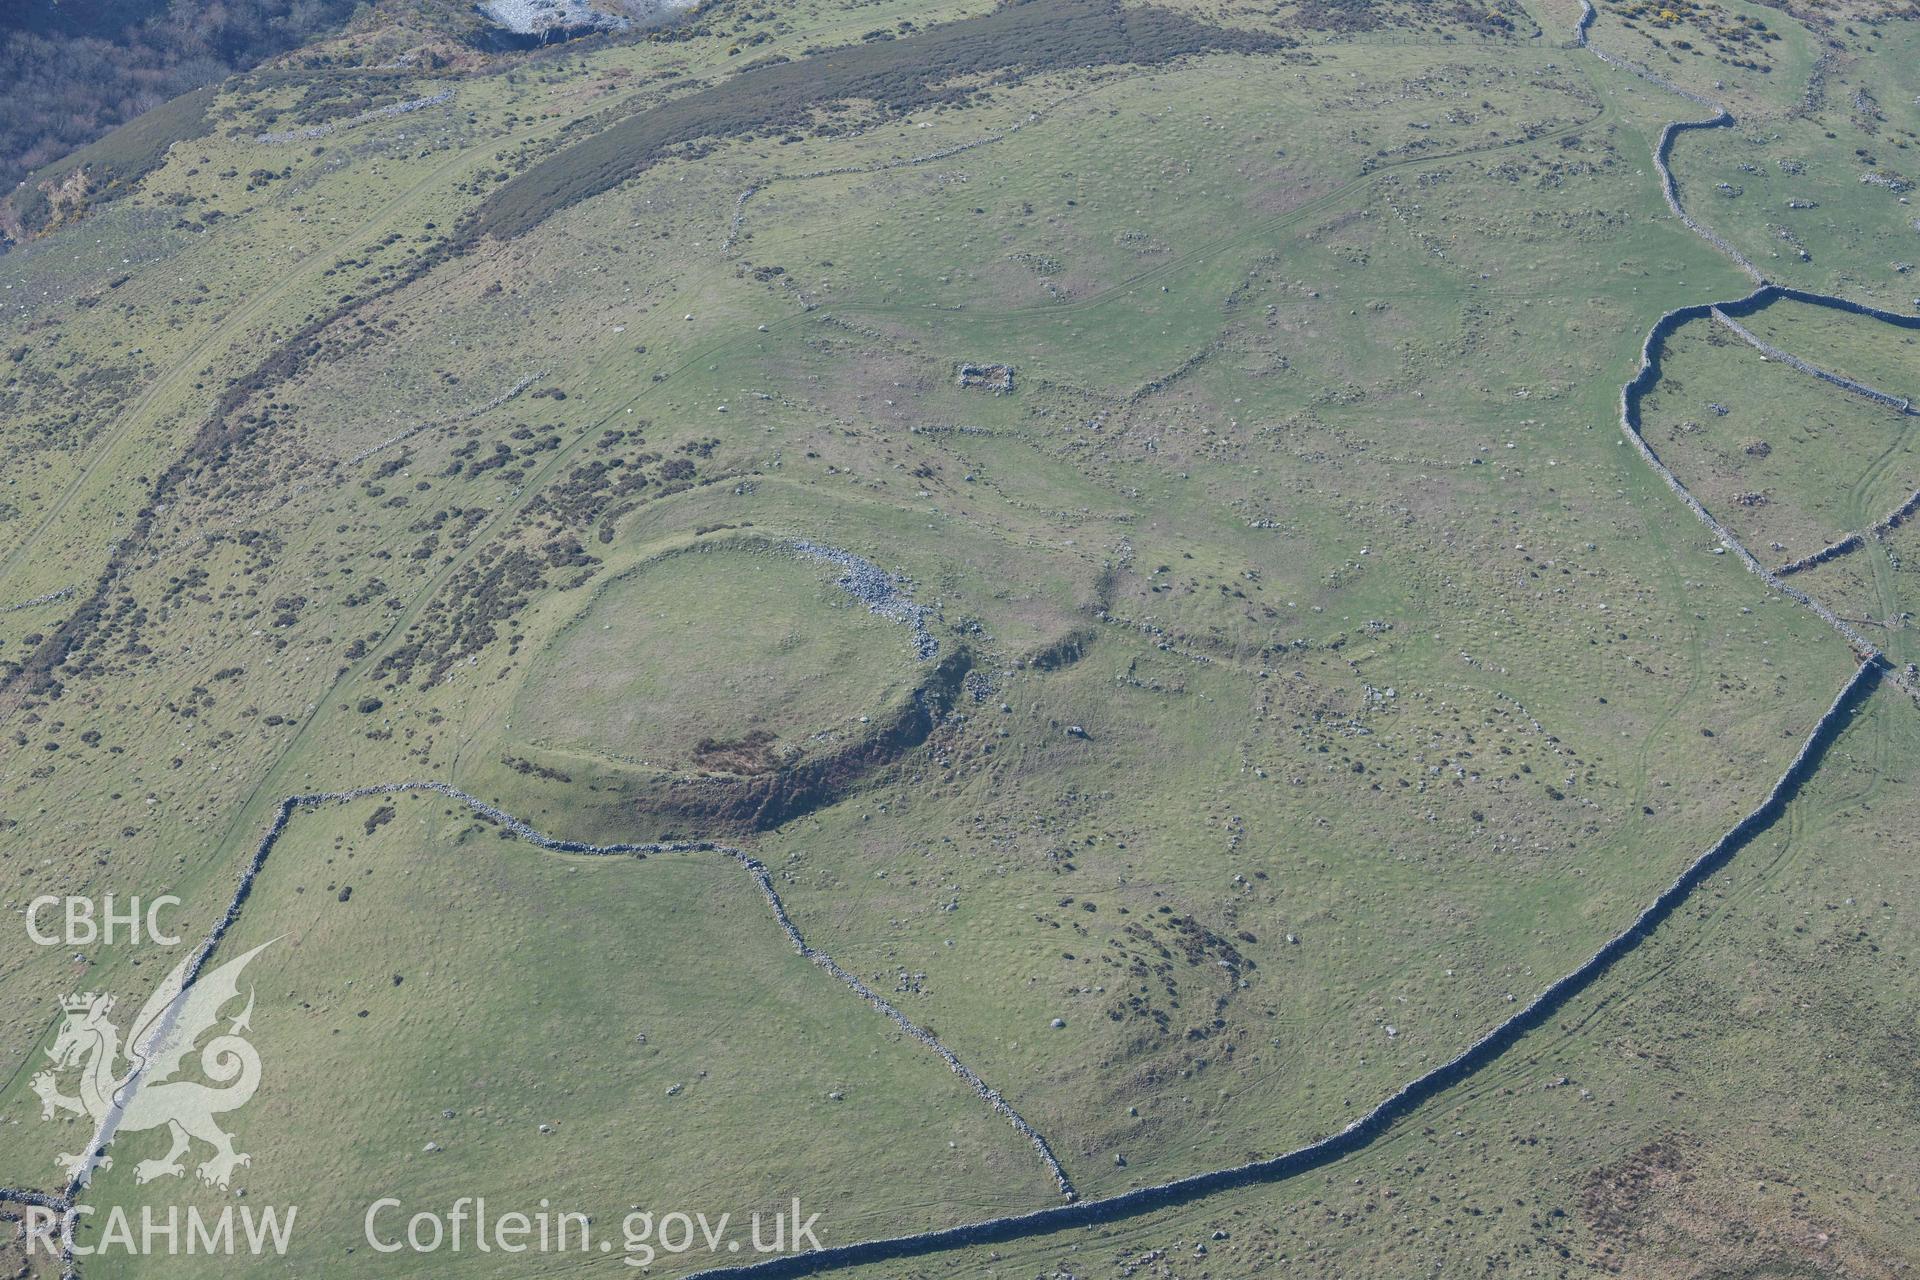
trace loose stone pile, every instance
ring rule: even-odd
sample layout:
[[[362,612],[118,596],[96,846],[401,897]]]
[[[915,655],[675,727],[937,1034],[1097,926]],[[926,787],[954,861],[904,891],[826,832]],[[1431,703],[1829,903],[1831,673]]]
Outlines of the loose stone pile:
[[[448,88],[428,97],[406,101],[368,110],[346,120],[327,123],[293,130],[261,133],[254,138],[257,143],[276,144],[314,140],[325,137],[340,129],[349,128],[378,119],[408,114],[449,101],[454,97],[454,89]]]
[[[1587,960],[1452,1058],[1408,1083],[1341,1131],[1280,1156],[1139,1188],[1119,1195],[964,1225],[773,1258],[755,1264],[698,1271],[690,1280],[801,1275],[822,1269],[906,1257],[1117,1219],[1242,1185],[1284,1178],[1323,1166],[1369,1144],[1404,1116],[1501,1055],[1525,1034],[1540,1027],[1646,937],[1745,844],[1777,819],[1859,704],[1883,675],[1915,692],[1871,644],[1819,602],[1780,581],[1701,505],[1650,448],[1640,431],[1639,402],[1659,379],[1659,355],[1666,338],[1685,321],[1709,317],[1729,321],[1722,307],[1745,313],[1783,296],[1920,329],[1920,318],[1895,316],[1848,300],[1770,285],[1749,261],[1681,209],[1666,155],[1678,130],[1732,125],[1732,116],[1717,104],[1588,44],[1587,33],[1596,15],[1590,0],[1583,0],[1576,41],[1602,59],[1717,112],[1714,120],[1667,125],[1654,152],[1668,205],[1680,220],[1739,264],[1761,287],[1737,302],[1675,308],[1659,318],[1643,343],[1639,372],[1621,389],[1621,426],[1643,459],[1730,551],[1774,589],[1809,608],[1851,642],[1862,660],[1762,802],[1696,859],[1635,919]],[[296,808],[415,790],[431,791],[455,799],[527,842],[560,852],[616,855],[711,851],[725,853],[750,871],[791,944],[932,1050],[1033,1144],[1066,1196],[1075,1196],[1070,1181],[1042,1137],[945,1047],[825,954],[809,946],[787,914],[765,866],[740,850],[706,841],[599,845],[553,839],[492,805],[441,782],[402,782],[284,799],[243,873],[233,901],[188,965],[183,995],[241,909],[266,858]],[[897,579],[859,556],[802,541],[795,550],[842,566],[841,584],[876,613],[913,625],[923,659],[938,649],[924,625],[925,610],[900,591]],[[82,1170],[64,1197],[0,1188],[0,1197],[67,1211],[88,1170]],[[1920,508],[1919,492],[1875,530],[1896,526]],[[96,1159],[113,1134],[109,1127],[90,1148]]]
[[[1881,666],[1865,663],[1846,683],[1762,803],[1689,865],[1633,922],[1582,964],[1451,1059],[1416,1078],[1337,1133],[1279,1156],[1146,1186],[1109,1197],[946,1228],[780,1257],[745,1266],[714,1268],[694,1273],[688,1280],[774,1280],[837,1267],[898,1259],[1109,1221],[1151,1211],[1235,1187],[1291,1177],[1328,1164],[1368,1145],[1408,1114],[1502,1055],[1526,1034],[1546,1025],[1565,1005],[1647,937],[1740,848],[1777,819],[1821,755],[1883,673]]]
[[[801,539],[792,544],[794,549],[804,556],[838,565],[844,570],[837,584],[866,605],[871,613],[910,626],[916,655],[922,661],[932,659],[939,651],[939,641],[928,629],[926,623],[930,610],[912,600],[901,578],[854,554]]]
[[[996,394],[1005,394],[1013,390],[1014,367],[1004,364],[976,364],[963,362],[956,366],[956,385],[962,388],[990,390]]]

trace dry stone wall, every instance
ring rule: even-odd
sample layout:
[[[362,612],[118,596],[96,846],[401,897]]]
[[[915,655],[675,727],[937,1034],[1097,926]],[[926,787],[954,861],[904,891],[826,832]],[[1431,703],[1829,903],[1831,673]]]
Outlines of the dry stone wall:
[[[1669,470],[1641,435],[1640,402],[1658,381],[1665,338],[1689,320],[1741,316],[1782,297],[1920,329],[1920,317],[1899,316],[1840,298],[1772,285],[1742,254],[1684,212],[1667,159],[1673,139],[1683,130],[1728,126],[1734,121],[1723,107],[1587,43],[1595,13],[1589,0],[1583,0],[1575,40],[1603,60],[1714,111],[1712,120],[1669,124],[1654,152],[1667,204],[1681,221],[1737,263],[1760,286],[1742,300],[1675,308],[1656,321],[1642,346],[1639,371],[1621,389],[1621,423],[1628,438],[1647,463],[1731,553],[1771,587],[1810,609],[1849,640],[1862,660],[1760,804],[1692,862],[1626,927],[1581,964],[1453,1057],[1414,1079],[1337,1133],[1278,1156],[1151,1185],[1102,1199],[1080,1201],[1047,1143],[993,1090],[933,1037],[805,939],[790,918],[765,866],[741,850],[709,841],[596,844],[554,839],[496,807],[442,782],[399,782],[283,799],[244,870],[231,903],[194,955],[183,988],[190,987],[220,941],[236,921],[268,856],[297,809],[375,796],[426,790],[456,800],[525,841],[558,852],[609,856],[719,851],[735,859],[752,875],[790,943],[936,1054],[1031,1142],[1071,1204],[959,1226],[842,1246],[695,1273],[706,1280],[770,1280],[844,1266],[899,1259],[1119,1219],[1240,1186],[1282,1179],[1337,1161],[1369,1144],[1410,1113],[1489,1063],[1550,1018],[1633,950],[1746,844],[1775,821],[1882,676],[1901,682],[1874,646],[1822,605],[1759,563]],[[81,1173],[62,1196],[0,1188],[0,1197],[67,1210],[86,1175]],[[1884,524],[1890,527],[1920,507],[1918,494]],[[830,549],[801,545],[803,553],[835,558]],[[96,1157],[113,1135],[108,1128],[95,1139]]]
[[[504,810],[446,783],[434,781],[401,781],[335,791],[297,794],[283,798],[245,865],[230,904],[196,948],[175,998],[176,1006],[198,978],[210,957],[238,920],[269,857],[296,812],[332,804],[412,792],[430,792],[463,804],[479,816],[527,843],[558,853],[606,856],[640,856],[707,852],[725,854],[743,867],[754,880],[787,939],[801,955],[842,982],[914,1040],[928,1048],[1031,1145],[1062,1194],[1070,1200],[1077,1196],[1070,1179],[1046,1140],[1007,1100],[938,1040],[823,951],[810,945],[791,919],[765,865],[739,848],[708,840],[595,843],[554,838]],[[142,1083],[138,1071],[123,1092],[122,1104],[98,1127],[89,1149],[94,1159],[70,1180],[56,1208],[72,1203],[117,1131],[120,1115]]]
[[[271,145],[316,140],[327,136],[339,129],[350,128],[379,119],[405,115],[450,101],[455,93],[451,87],[432,95],[368,110],[343,121],[332,122],[286,131],[261,133],[254,138],[257,143]]]
[[[1669,165],[1672,144],[1680,134],[1689,131],[1733,126],[1734,118],[1722,105],[1660,76],[1647,68],[1591,45],[1587,35],[1596,15],[1590,0],[1582,0],[1583,13],[1576,26],[1576,42],[1603,61],[1713,112],[1709,120],[1672,122],[1665,126],[1654,149],[1653,161],[1660,177],[1663,197],[1670,210],[1678,220],[1732,260],[1757,284],[1765,284],[1765,278],[1758,268],[1728,242],[1687,213],[1679,198],[1676,181]]]
[[[1774,571],[1776,576],[1784,576],[1818,566],[1865,545],[1865,538],[1857,533],[1853,533],[1813,553],[1782,565]]]
[[[1778,361],[1799,372],[1822,380],[1906,414],[1914,412],[1909,399],[1880,391],[1872,387],[1818,367],[1767,343],[1717,306],[1710,308],[1713,318],[1769,359]]]
[[[1693,861],[1646,909],[1584,962],[1458,1054],[1405,1085],[1340,1132],[1276,1157],[1151,1185],[1109,1197],[985,1220],[977,1223],[777,1257],[747,1265],[715,1268],[694,1273],[688,1280],[783,1280],[841,1267],[898,1260],[966,1246],[976,1246],[1075,1227],[1090,1226],[1159,1209],[1233,1188],[1285,1179],[1334,1162],[1365,1147],[1432,1098],[1497,1059],[1526,1034],[1545,1025],[1563,1007],[1641,943],[1736,852],[1776,820],[1883,673],[1881,667],[1865,663],[1850,677],[1760,805]]]

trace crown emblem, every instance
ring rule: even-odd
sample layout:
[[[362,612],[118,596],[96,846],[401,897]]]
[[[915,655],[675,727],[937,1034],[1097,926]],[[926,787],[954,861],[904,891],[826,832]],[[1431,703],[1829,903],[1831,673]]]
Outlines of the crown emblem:
[[[101,1002],[101,1011],[105,1012],[112,1007],[111,997],[103,997],[98,993],[90,992],[85,994],[69,995],[62,998],[61,1005],[64,1011],[72,1013],[85,1013],[90,1011],[97,1002]]]

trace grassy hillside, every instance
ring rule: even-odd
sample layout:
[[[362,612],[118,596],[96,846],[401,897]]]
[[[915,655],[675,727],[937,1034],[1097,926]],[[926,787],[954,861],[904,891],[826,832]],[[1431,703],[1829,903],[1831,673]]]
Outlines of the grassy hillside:
[[[851,987],[862,983],[1034,1126],[1086,1199],[1285,1151],[1342,1128],[1578,966],[1771,791],[1859,660],[1829,623],[1743,566],[1622,437],[1619,396],[1661,314],[1754,287],[1663,200],[1651,151],[1667,122],[1703,113],[1668,87],[1572,46],[1568,7],[1015,5],[800,2],[776,9],[720,2],[665,32],[441,66],[272,68],[114,136],[131,161],[117,193],[0,262],[0,843],[11,913],[43,894],[177,895],[187,937],[212,929],[285,795],[438,780],[568,842],[718,841],[754,860],[817,962],[798,954],[746,865],[710,848],[620,859],[556,854],[434,792],[296,812],[215,958],[261,945],[251,1024],[264,1081],[232,1128],[254,1159],[226,1190],[137,1172],[159,1135],[127,1133],[87,1194],[100,1206],[302,1204],[293,1270],[436,1275],[359,1237],[369,1202],[553,1199],[613,1225],[634,1206],[743,1213],[801,1196],[834,1244],[1061,1203],[1033,1148],[927,1045]],[[1632,1273],[1891,1274],[1908,1263],[1900,1062],[1915,994],[1900,930],[1911,696],[1887,680],[1779,822],[1562,1016],[1363,1154],[1306,1178],[1066,1235],[917,1259],[906,1274]],[[1686,208],[1772,271],[1776,229],[1742,212],[1801,155],[1832,228],[1782,280],[1897,303],[1900,195],[1852,174],[1862,148],[1888,169],[1912,125],[1884,80],[1906,19],[1729,5],[1661,16],[1603,5],[1592,38],[1740,115],[1672,152]],[[1914,489],[1903,417],[1773,361],[1706,319],[1671,334],[1645,405],[1645,438],[1701,502],[1770,565],[1881,518]],[[52,1188],[90,1123],[45,1123],[33,1082],[78,990],[136,1009],[178,954],[155,946],[43,945],[0,930],[0,1186]],[[1888,324],[1780,301],[1742,322],[1801,358],[1905,395],[1920,392],[1916,349]],[[1903,663],[1912,660],[1910,526],[1794,580]],[[237,1261],[120,1259],[84,1274],[253,1274]],[[581,1258],[466,1259],[505,1275],[558,1274]]]

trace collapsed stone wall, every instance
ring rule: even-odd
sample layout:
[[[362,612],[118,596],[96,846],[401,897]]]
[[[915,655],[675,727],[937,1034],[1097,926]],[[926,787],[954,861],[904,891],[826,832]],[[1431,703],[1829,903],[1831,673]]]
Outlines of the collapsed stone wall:
[[[1576,43],[1604,62],[1711,111],[1715,114],[1706,121],[1676,121],[1665,125],[1654,149],[1653,161],[1660,178],[1663,197],[1670,210],[1681,223],[1713,245],[1738,266],[1758,285],[1767,282],[1758,268],[1728,242],[1687,213],[1679,199],[1676,180],[1668,163],[1674,140],[1683,132],[1733,126],[1734,118],[1723,106],[1700,94],[1685,88],[1636,63],[1593,46],[1589,43],[1588,34],[1596,15],[1590,0],[1581,0],[1583,12],[1576,26]]]
[[[523,377],[485,403],[446,420],[440,425],[450,425],[474,419],[513,399],[536,381],[546,376],[546,370],[542,369]],[[401,443],[436,424],[432,422],[422,422],[359,451],[349,458],[349,464],[356,465],[377,453]]]
[[[911,628],[916,657],[923,662],[938,654],[939,643],[926,624],[933,610],[914,601],[906,580],[851,552],[801,539],[790,544],[799,555],[840,566],[842,572],[837,585],[868,607],[870,613],[905,625]]]
[[[71,1229],[75,1219],[74,1206],[65,1197],[33,1189],[0,1186],[0,1204],[14,1203],[46,1209],[61,1215],[62,1237],[63,1280],[78,1280],[74,1270],[71,1243]],[[33,1248],[29,1225],[23,1222],[20,1231],[20,1238],[25,1244],[30,1259]],[[20,1221],[19,1216],[11,1213],[0,1213],[0,1221]],[[30,1260],[17,1275],[25,1276],[31,1269]]]
[[[870,164],[833,166],[789,175],[776,175],[746,188],[736,200],[728,234],[720,248],[723,256],[731,252],[738,242],[744,223],[746,206],[750,199],[776,181],[794,181],[875,173],[934,162],[1005,140],[1074,98],[1082,96],[1088,91],[1083,90],[1062,97],[1028,114],[1002,131],[919,155]]]
[[[1658,319],[1643,342],[1638,372],[1621,389],[1622,430],[1646,463],[1742,563],[1776,590],[1810,609],[1849,640],[1862,660],[1761,804],[1692,862],[1632,923],[1589,958],[1462,1052],[1409,1083],[1338,1133],[1274,1158],[1148,1186],[1111,1197],[949,1228],[697,1272],[688,1280],[773,1279],[842,1266],[890,1260],[1102,1222],[1160,1208],[1235,1186],[1285,1178],[1333,1162],[1367,1145],[1406,1114],[1501,1055],[1518,1039],[1540,1026],[1648,936],[1738,850],[1777,819],[1859,704],[1889,669],[1879,651],[1823,605],[1784,583],[1751,555],[1667,468],[1641,434],[1640,403],[1660,378],[1660,356],[1666,339],[1681,325],[1720,310],[1745,314],[1781,297],[1888,319],[1907,327],[1920,327],[1920,317],[1899,317],[1846,300],[1773,286],[1743,254],[1684,212],[1667,158],[1674,138],[1684,130],[1731,126],[1734,119],[1723,107],[1587,43],[1595,12],[1590,0],[1583,0],[1575,41],[1604,60],[1716,112],[1711,121],[1670,123],[1663,131],[1654,153],[1667,205],[1682,222],[1732,259],[1758,286],[1753,294],[1732,303],[1675,308]]]
[[[909,700],[899,705],[886,723],[869,726],[871,731],[854,741],[824,754],[804,756],[797,762],[766,773],[726,777],[672,777],[661,786],[627,797],[624,803],[643,807],[654,816],[692,824],[712,834],[765,831],[832,803],[860,788],[873,773],[894,763],[933,735],[959,696],[974,659],[967,649],[959,647],[939,662]]]
[[[1880,650],[1824,603],[1783,581],[1781,572],[1763,566],[1727,528],[1710,513],[1661,460],[1642,434],[1640,403],[1661,377],[1660,362],[1666,339],[1685,322],[1710,317],[1717,311],[1732,317],[1748,316],[1774,302],[1785,299],[1868,317],[1908,329],[1920,329],[1920,316],[1906,316],[1831,295],[1766,283],[1744,297],[1711,304],[1698,304],[1671,309],[1658,319],[1643,342],[1638,373],[1623,386],[1621,396],[1621,423],[1624,434],[1645,462],[1732,554],[1772,589],[1808,609],[1847,640],[1861,660],[1888,668],[1887,678],[1909,695],[1920,699],[1920,687],[1904,673],[1891,669]]]
[[[0,608],[0,614],[9,614],[47,605],[69,598],[74,594],[75,588],[69,585],[41,595]]]
[[[891,1259],[1132,1215],[1231,1187],[1284,1178],[1334,1161],[1365,1146],[1422,1103],[1494,1060],[1523,1035],[1537,1028],[1644,939],[1733,854],[1776,819],[1883,672],[1882,664],[1862,663],[1820,718],[1780,777],[1758,806],[1697,858],[1634,920],[1584,962],[1458,1054],[1408,1083],[1340,1132],[1273,1158],[1185,1177],[1092,1201],[1077,1201],[1071,1181],[1041,1133],[938,1040],[805,938],[792,921],[765,865],[738,848],[704,840],[595,843],[554,838],[498,807],[442,781],[407,781],[288,796],[277,807],[243,872],[231,903],[195,952],[176,998],[185,994],[237,919],[269,855],[297,810],[407,792],[429,792],[454,800],[530,844],[556,852],[605,856],[715,852],[731,857],[751,875],[789,941],[801,955],[830,973],[943,1061],[1032,1145],[1070,1204],[1023,1214],[698,1273],[702,1278],[797,1276],[820,1268]],[[78,1173],[62,1198],[47,1197],[51,1207],[68,1208],[92,1170]],[[91,1148],[96,1160],[114,1134],[104,1125]],[[126,1097],[140,1086],[137,1073]]]
[[[941,1229],[697,1272],[689,1280],[797,1276],[822,1269],[906,1257],[1116,1219],[1252,1183],[1282,1179],[1335,1161],[1367,1145],[1420,1105],[1482,1068],[1546,1021],[1639,944],[1754,836],[1776,821],[1858,706],[1889,668],[1880,652],[1828,609],[1763,567],[1666,467],[1641,435],[1640,402],[1659,379],[1660,354],[1666,338],[1687,320],[1749,313],[1782,296],[1920,329],[1920,317],[1900,316],[1845,299],[1773,285],[1738,251],[1684,212],[1667,158],[1674,137],[1688,129],[1731,126],[1733,119],[1723,107],[1587,43],[1595,13],[1590,0],[1583,0],[1576,42],[1608,62],[1717,112],[1711,121],[1669,123],[1654,150],[1666,203],[1682,222],[1736,262],[1760,287],[1741,300],[1676,308],[1659,317],[1643,343],[1639,370],[1621,389],[1622,428],[1646,463],[1747,568],[1783,594],[1809,608],[1849,640],[1862,660],[1762,802],[1697,858],[1630,924],[1580,965],[1458,1054],[1413,1080],[1337,1133],[1276,1157],[1154,1184],[1109,1197]],[[442,782],[402,782],[283,799],[242,875],[233,900],[188,965],[180,993],[189,988],[240,912],[269,853],[297,808],[416,790],[432,791],[463,803],[527,842],[559,852],[602,855],[692,852],[724,852],[750,871],[791,944],[936,1053],[1033,1144],[1066,1196],[1074,1199],[1073,1187],[1043,1137],[944,1046],[825,954],[810,946],[790,919],[765,866],[741,850],[704,840],[601,845],[553,839],[492,805]],[[71,1200],[92,1170],[91,1160],[61,1197],[0,1189],[0,1196],[72,1211]],[[1891,527],[1920,507],[1920,492],[1884,523]],[[107,1127],[91,1149],[96,1161],[113,1135]],[[736,207],[737,224],[749,190]]]
[[[408,114],[450,101],[455,91],[450,87],[432,95],[368,110],[345,120],[285,131],[261,133],[254,138],[255,143],[272,145],[315,140],[326,137],[339,129],[350,128],[378,119]]]

